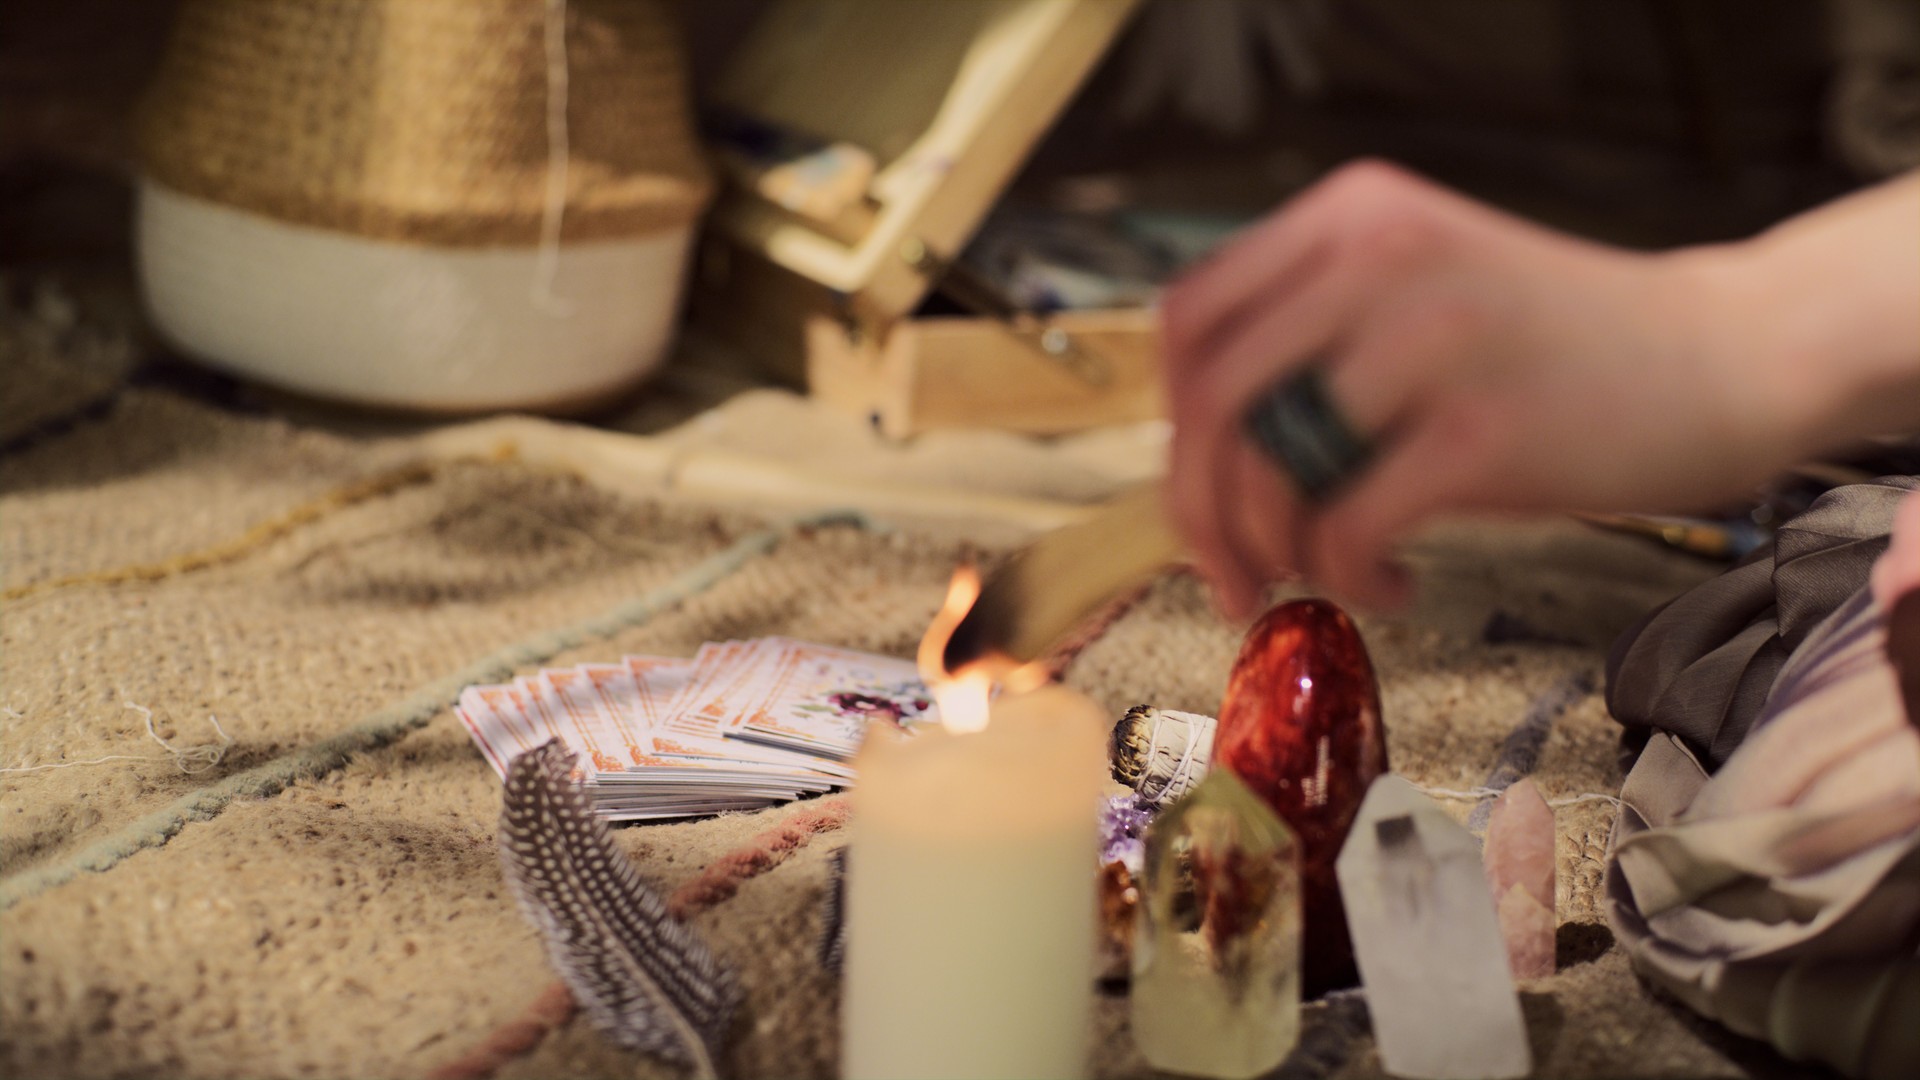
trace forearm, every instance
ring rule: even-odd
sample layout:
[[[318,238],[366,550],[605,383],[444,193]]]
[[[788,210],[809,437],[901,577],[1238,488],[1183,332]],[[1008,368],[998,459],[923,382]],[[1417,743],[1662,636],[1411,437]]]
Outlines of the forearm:
[[[1791,219],[1751,241],[1727,249],[1744,281],[1728,316],[1741,324],[1731,332],[1771,387],[1784,421],[1781,437],[1801,452],[1813,453],[1874,435],[1920,431],[1920,175],[1917,171]]]

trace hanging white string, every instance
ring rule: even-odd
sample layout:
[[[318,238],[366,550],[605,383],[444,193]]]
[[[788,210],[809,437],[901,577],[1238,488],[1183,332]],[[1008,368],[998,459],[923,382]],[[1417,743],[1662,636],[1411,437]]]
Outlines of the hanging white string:
[[[1413,786],[1432,797],[1461,801],[1477,801],[1500,796],[1504,790],[1484,786],[1467,789],[1453,789],[1427,786],[1414,783]],[[1589,802],[1607,802],[1619,807],[1620,801],[1616,796],[1600,793],[1584,793],[1577,795],[1547,800],[1549,807],[1560,807]]]
[[[153,712],[143,705],[126,701],[125,706],[143,713],[146,736],[166,751],[164,755],[142,754],[116,754],[80,761],[0,769],[0,774],[26,773],[103,764],[115,761],[154,761],[172,759],[183,773],[193,775],[204,772],[218,765],[234,741],[224,730],[216,716],[210,713],[207,719],[220,738],[220,742],[182,749],[171,744],[157,732]]]
[[[1585,793],[1548,801],[1548,805],[1552,807],[1559,807],[1590,802],[1603,802],[1611,805],[1618,809],[1624,805],[1621,799],[1613,795],[1601,793]]]
[[[566,43],[567,0],[544,0],[544,41],[546,84],[545,123],[548,156],[540,236],[531,295],[533,304],[555,317],[570,317],[573,308],[554,293],[561,248],[561,233],[567,193],[570,152],[568,123],[569,77]]]

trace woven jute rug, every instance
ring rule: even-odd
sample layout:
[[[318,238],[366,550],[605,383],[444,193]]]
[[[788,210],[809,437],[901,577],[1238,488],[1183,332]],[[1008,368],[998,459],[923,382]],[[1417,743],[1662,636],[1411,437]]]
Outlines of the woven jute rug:
[[[500,786],[447,707],[461,683],[632,652],[689,654],[704,641],[773,633],[909,656],[956,562],[972,547],[964,530],[897,529],[856,514],[820,514],[805,522],[646,498],[507,455],[447,458],[418,437],[351,438],[225,409],[164,388],[60,377],[55,359],[12,350],[3,369],[0,518],[0,907],[0,1072],[13,1076],[421,1076],[454,1067],[512,1077],[674,1075],[669,1067],[622,1053],[552,1000],[553,972],[503,886],[493,847]],[[1455,527],[1431,534],[1411,554],[1424,590],[1410,614],[1360,620],[1382,681],[1392,764],[1422,785],[1468,789],[1537,748],[1536,778],[1550,798],[1617,789],[1616,732],[1592,687],[1610,637],[1643,611],[1711,570],[1636,542],[1554,522]],[[838,985],[815,960],[829,856],[843,841],[816,801],[752,814],[616,830],[617,841],[664,890],[681,889],[715,864],[747,866],[689,908],[695,926],[740,974],[748,996],[723,1066],[733,1076],[804,1077],[836,1074]],[[1646,991],[1612,943],[1596,904],[1611,805],[1594,799],[1560,809],[1561,974],[1522,987],[1540,1077],[1796,1076],[1763,1048],[1732,1038]],[[1216,618],[1194,579],[1167,578],[1077,658],[1066,678],[1115,712],[1137,703],[1214,711],[1240,631]],[[1380,1074],[1357,997],[1309,1005],[1302,1048],[1284,1075],[1359,1077]],[[1126,998],[1102,996],[1088,1041],[1098,1077],[1148,1074],[1126,1034]],[[801,836],[773,857],[723,863],[785,823]]]

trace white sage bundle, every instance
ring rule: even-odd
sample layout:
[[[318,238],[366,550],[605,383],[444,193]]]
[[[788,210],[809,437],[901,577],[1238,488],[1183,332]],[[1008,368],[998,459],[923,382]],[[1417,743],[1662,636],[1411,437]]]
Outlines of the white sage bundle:
[[[1113,730],[1110,741],[1110,763],[1114,779],[1135,791],[1141,803],[1158,810],[1176,800],[1201,781],[1209,771],[1216,720],[1207,716],[1140,705],[1129,709]]]

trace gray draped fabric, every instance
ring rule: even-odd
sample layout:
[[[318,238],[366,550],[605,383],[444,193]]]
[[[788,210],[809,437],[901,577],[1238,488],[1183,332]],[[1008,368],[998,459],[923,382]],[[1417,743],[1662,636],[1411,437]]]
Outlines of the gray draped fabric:
[[[1812,629],[1866,585],[1873,562],[1884,549],[1895,508],[1906,493],[1920,488],[1920,477],[1885,477],[1869,483],[1845,486],[1822,495],[1806,512],[1780,528],[1773,545],[1761,548],[1735,568],[1656,610],[1621,636],[1607,664],[1607,704],[1622,724],[1664,731],[1678,738],[1710,771],[1720,767],[1747,735],[1783,665]]]
[[[1873,561],[1884,548],[1896,505],[1920,479],[1895,478],[1835,489],[1781,531],[1773,547],[1660,609],[1623,637],[1609,660],[1608,702],[1618,718],[1651,734],[1627,778],[1609,852],[1605,899],[1609,922],[1642,976],[1739,1033],[1767,1040],[1790,1058],[1824,1062],[1861,1080],[1920,1077],[1920,735],[1909,720],[1887,647],[1887,618],[1867,585]]]

